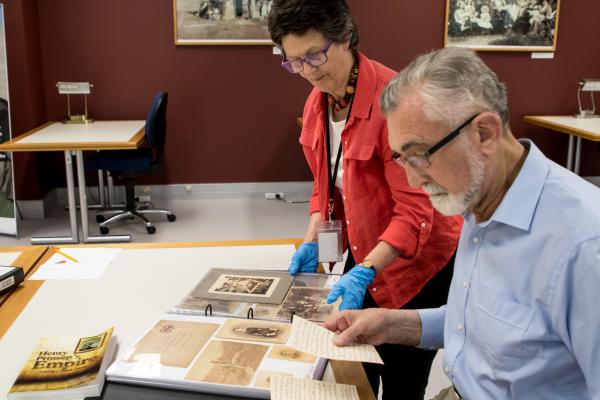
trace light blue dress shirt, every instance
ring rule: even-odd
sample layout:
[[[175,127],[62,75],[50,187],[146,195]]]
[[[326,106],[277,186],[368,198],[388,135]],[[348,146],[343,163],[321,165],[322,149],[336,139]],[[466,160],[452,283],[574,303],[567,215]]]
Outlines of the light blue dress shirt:
[[[478,224],[472,214],[466,215],[458,248],[447,306],[437,309],[418,310],[422,320],[423,334],[420,347],[445,347],[443,368],[461,395],[468,399],[578,399],[600,399],[600,190],[569,171],[546,158],[530,140],[520,140],[529,152],[517,177],[491,218]]]

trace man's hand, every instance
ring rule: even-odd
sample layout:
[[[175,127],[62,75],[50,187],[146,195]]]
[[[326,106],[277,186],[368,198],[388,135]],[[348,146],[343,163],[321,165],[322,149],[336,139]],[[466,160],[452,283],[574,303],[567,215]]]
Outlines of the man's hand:
[[[289,273],[293,276],[300,272],[307,272],[312,273],[316,271],[318,266],[318,246],[316,242],[305,242],[299,247],[293,255],[288,270]]]
[[[336,313],[322,325],[332,331],[339,333],[334,342],[338,346],[344,346],[350,344],[367,344],[378,345],[384,343],[392,343],[417,346],[421,339],[421,322],[418,312],[414,310],[393,310],[372,308],[374,309],[344,311]]]
[[[340,310],[357,309],[361,309],[365,293],[369,284],[372,283],[375,277],[375,272],[371,269],[357,265],[341,277],[338,283],[332,289],[327,299],[327,303],[330,304],[334,303],[342,295],[342,302],[339,308]]]

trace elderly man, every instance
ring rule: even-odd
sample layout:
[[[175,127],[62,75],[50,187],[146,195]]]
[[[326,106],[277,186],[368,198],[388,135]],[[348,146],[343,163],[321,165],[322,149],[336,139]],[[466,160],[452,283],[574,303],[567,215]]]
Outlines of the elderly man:
[[[351,343],[398,343],[428,348],[445,348],[443,368],[455,387],[446,391],[446,395],[457,393],[467,399],[600,399],[600,313],[597,309],[600,286],[600,190],[545,157],[531,140],[518,140],[511,134],[505,88],[494,73],[470,50],[446,48],[418,58],[392,80],[382,94],[381,103],[388,122],[390,146],[396,152],[393,157],[406,170],[410,184],[424,189],[437,209],[447,215],[464,214],[465,220],[457,252],[455,268],[447,305],[438,309],[404,310],[373,309],[341,312],[326,322],[326,327],[339,333],[335,343],[341,346]]]

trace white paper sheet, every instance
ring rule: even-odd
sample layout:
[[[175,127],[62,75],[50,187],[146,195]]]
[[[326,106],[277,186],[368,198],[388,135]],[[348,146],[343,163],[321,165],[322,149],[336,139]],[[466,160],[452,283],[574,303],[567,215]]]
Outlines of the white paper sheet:
[[[271,387],[271,400],[359,400],[358,392],[355,386],[307,379],[303,379],[287,376],[274,375],[270,377]]]
[[[11,266],[14,261],[20,256],[21,252],[0,252],[0,265],[9,266]]]
[[[310,354],[320,357],[337,360],[356,361],[383,364],[383,362],[373,345],[350,345],[342,347],[336,346],[333,342],[336,336],[336,334],[321,326],[297,316],[293,316],[292,332],[287,344],[289,346]]]
[[[72,279],[96,279],[100,278],[106,269],[121,251],[121,249],[115,248],[57,248],[58,251],[53,254],[48,261],[39,267],[38,270],[28,279],[33,280]]]

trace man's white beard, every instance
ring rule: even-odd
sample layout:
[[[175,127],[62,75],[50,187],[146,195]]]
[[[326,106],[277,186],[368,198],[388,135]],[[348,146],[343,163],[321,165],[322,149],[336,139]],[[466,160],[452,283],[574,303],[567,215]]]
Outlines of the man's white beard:
[[[484,178],[484,161],[483,157],[473,154],[469,149],[465,149],[468,159],[470,171],[471,179],[466,189],[462,192],[458,194],[451,194],[444,188],[434,183],[427,184],[423,186],[423,190],[428,194],[434,208],[446,216],[461,215],[465,214],[469,208],[475,204],[479,200],[481,193],[481,189]]]

